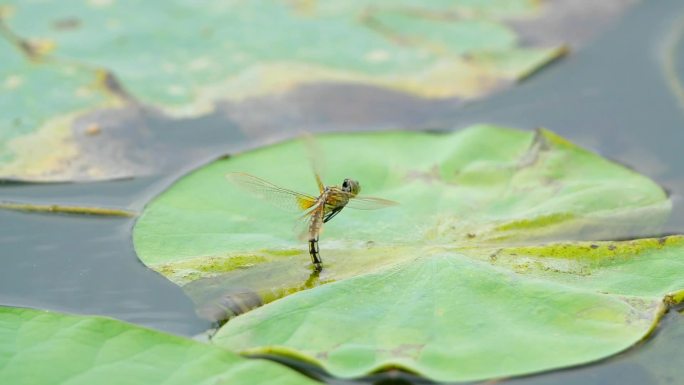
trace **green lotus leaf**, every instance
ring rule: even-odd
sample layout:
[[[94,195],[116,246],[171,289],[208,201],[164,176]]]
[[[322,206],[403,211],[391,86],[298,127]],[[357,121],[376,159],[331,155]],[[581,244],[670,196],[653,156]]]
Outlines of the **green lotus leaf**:
[[[440,1],[422,2],[411,0],[384,3],[338,1],[320,5],[303,2],[279,2],[265,1],[231,2],[213,1],[197,4],[179,1],[166,2],[161,6],[130,1],[91,2],[71,1],[17,4],[7,22],[18,35],[33,38],[50,38],[55,44],[54,55],[108,69],[116,75],[129,92],[147,103],[189,109],[188,104],[205,104],[219,95],[232,99],[242,96],[269,93],[297,83],[317,81],[354,81],[410,90],[427,96],[480,96],[501,80],[514,80],[518,75],[480,69],[469,64],[472,56],[490,53],[528,55],[534,59],[518,72],[524,73],[558,56],[558,46],[524,50],[514,32],[500,21],[506,17],[534,19],[539,14],[540,4],[534,1],[516,1],[504,7],[500,1],[482,0],[458,3]],[[37,17],[52,22],[76,21],[73,27],[55,31],[53,23],[35,23]],[[448,90],[443,88],[446,76],[452,76]],[[416,44],[404,44],[400,39],[408,39]],[[107,44],[116,44],[116,50],[107,49]],[[151,43],[155,48],[154,55],[150,50]]]
[[[169,1],[159,4],[131,1],[95,1],[67,0],[39,2],[8,2],[0,7],[0,85],[6,92],[0,93],[0,101],[6,107],[0,115],[0,177],[36,180],[82,180],[116,178],[149,172],[135,153],[137,142],[102,129],[94,112],[105,107],[142,104],[160,109],[173,116],[197,116],[211,111],[217,101],[239,101],[286,91],[298,85],[325,82],[364,84],[388,88],[427,97],[478,98],[498,90],[538,69],[564,52],[560,41],[550,46],[526,46],[505,22],[514,17],[517,24],[540,19],[540,3],[529,0],[504,1],[480,0],[457,2],[403,0],[399,2],[337,1],[318,4],[304,1],[280,2],[266,1],[228,2],[216,0],[196,4],[183,1]],[[83,118],[81,126],[75,124],[78,118]]]
[[[222,348],[143,328],[126,323],[101,317],[75,316],[45,311],[0,307],[0,376],[6,384],[70,384],[250,384],[313,384],[317,383],[289,369],[269,361],[245,359]]]
[[[229,321],[214,338],[215,343],[240,349],[244,352],[288,355],[320,365],[336,377],[355,377],[389,368],[401,368],[438,381],[471,381],[525,374],[599,360],[628,348],[649,334],[666,308],[663,297],[670,303],[684,299],[684,236],[624,242],[566,243],[495,250],[491,253],[478,249],[457,249],[420,256],[391,268],[304,291],[272,303]]]
[[[225,179],[228,172],[247,172],[294,190],[315,194],[316,188],[304,143],[291,141],[216,161],[181,179],[146,207],[133,232],[137,253],[146,264],[184,287],[203,315],[220,321],[284,296],[278,301],[233,319],[220,331],[215,341],[250,352],[286,354],[313,362],[340,377],[354,377],[391,367],[400,367],[436,380],[462,381],[534,372],[596,360],[621,351],[647,335],[664,309],[663,296],[671,293],[670,303],[681,300],[677,290],[684,288],[680,238],[626,242],[577,243],[582,239],[623,238],[654,231],[671,210],[665,192],[648,178],[575,145],[549,131],[528,132],[483,124],[448,134],[405,132],[325,135],[318,139],[326,182],[335,184],[347,176],[361,181],[362,193],[399,201],[401,205],[377,211],[347,209],[328,224],[320,242],[325,269],[319,274],[312,273],[306,245],[297,240],[293,231],[294,214],[280,211]]]
[[[375,195],[400,202],[400,206],[374,211],[347,209],[327,225],[320,242],[325,268],[319,276],[312,275],[306,245],[297,240],[293,224],[298,215],[279,210],[264,200],[251,196],[225,179],[226,172],[248,172],[282,186],[315,195],[316,187],[304,144],[292,141],[215,162],[183,178],[148,205],[134,227],[134,248],[143,262],[183,287],[208,317],[219,320],[302,289],[391,267],[440,250],[458,247],[486,248],[537,243],[543,241],[630,237],[644,231],[654,232],[670,211],[670,203],[662,189],[647,178],[570,143],[545,129],[534,133],[483,125],[448,134],[405,132],[322,136],[318,142],[326,160],[326,182],[332,185],[347,177],[359,179],[364,194]]]
[[[72,142],[71,122],[78,113],[107,105],[112,101],[100,85],[100,77],[97,71],[85,68],[73,63],[49,63],[27,58],[8,41],[0,37],[0,50],[3,58],[0,62],[0,103],[3,107],[0,117],[0,175],[12,177],[21,175],[39,177],[55,169],[59,169],[64,161],[79,156],[79,148]],[[85,167],[85,173],[97,177],[98,169]]]

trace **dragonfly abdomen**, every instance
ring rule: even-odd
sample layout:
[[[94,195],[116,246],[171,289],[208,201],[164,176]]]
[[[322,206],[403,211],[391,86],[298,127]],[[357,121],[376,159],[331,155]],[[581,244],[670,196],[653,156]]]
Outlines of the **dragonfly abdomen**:
[[[313,264],[319,269],[322,262],[320,258],[320,255],[318,245],[318,240],[319,239],[315,238],[309,240],[309,252],[312,259]]]
[[[312,261],[317,271],[322,269],[321,265],[322,261],[319,253],[318,242],[319,235],[324,219],[325,203],[318,205],[311,214],[309,226],[309,253],[312,259]],[[325,202],[326,194],[325,191],[319,198],[320,202]]]

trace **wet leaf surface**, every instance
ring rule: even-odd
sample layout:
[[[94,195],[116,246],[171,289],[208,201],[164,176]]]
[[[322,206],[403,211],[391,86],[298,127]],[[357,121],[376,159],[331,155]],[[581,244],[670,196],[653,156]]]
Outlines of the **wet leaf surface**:
[[[52,312],[16,308],[0,307],[0,376],[6,383],[37,384],[59,383],[78,384],[216,384],[220,383],[241,384],[315,384],[316,382],[278,364],[263,360],[248,360],[224,349],[102,317],[75,316]]]
[[[420,257],[383,271],[364,275],[301,292],[272,303],[229,321],[212,340],[219,345],[237,347],[243,352],[278,354],[295,357],[317,364],[336,377],[357,377],[388,368],[400,368],[437,381],[470,381],[519,375],[595,361],[627,349],[645,337],[654,327],[665,309],[662,296],[669,294],[674,302],[684,299],[684,237],[674,237],[660,243],[656,240],[613,242],[591,244],[555,244],[526,249],[508,249],[493,262],[488,257],[478,258],[479,251],[458,250]]]
[[[545,129],[532,133],[491,126],[476,126],[452,134],[394,133],[332,135],[319,138],[332,184],[348,176],[361,180],[362,192],[399,201],[401,206],[379,211],[347,210],[330,222],[320,241],[325,270],[313,275],[305,246],[295,240],[292,230],[292,217],[253,197],[224,180],[227,171],[249,172],[283,186],[313,193],[315,186],[302,142],[288,142],[217,161],[183,178],[148,206],[133,231],[137,254],[148,265],[184,287],[205,317],[219,321],[304,289],[309,289],[229,321],[216,338],[248,352],[287,354],[315,362],[336,376],[353,377],[396,366],[442,381],[471,380],[527,373],[597,360],[627,348],[645,336],[664,311],[663,296],[681,289],[681,239],[602,243],[577,243],[582,239],[624,238],[656,230],[669,213],[670,203],[662,189],[647,178],[578,147]],[[507,341],[505,353],[517,359],[502,359],[499,341]],[[463,346],[464,351],[449,353],[448,346]],[[555,355],[545,354],[553,346],[561,346]],[[523,342],[536,339],[533,350]],[[678,293],[668,300],[673,303],[681,300]],[[512,327],[520,332],[506,337]],[[350,333],[333,332],[337,327]]]

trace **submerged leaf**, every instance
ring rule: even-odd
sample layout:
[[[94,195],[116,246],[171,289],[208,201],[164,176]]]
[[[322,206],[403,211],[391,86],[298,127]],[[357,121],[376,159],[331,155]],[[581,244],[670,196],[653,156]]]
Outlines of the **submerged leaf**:
[[[227,350],[106,318],[68,315],[45,311],[0,307],[0,378],[7,384],[136,384],[243,384],[247,385],[266,384],[315,384],[316,382],[278,364],[262,360],[247,360]]]
[[[23,211],[30,212],[44,212],[70,214],[85,215],[132,217],[136,215],[136,213],[132,211],[113,208],[94,207],[82,206],[60,205],[61,204],[45,205],[26,203],[10,202],[0,201],[0,209]]]

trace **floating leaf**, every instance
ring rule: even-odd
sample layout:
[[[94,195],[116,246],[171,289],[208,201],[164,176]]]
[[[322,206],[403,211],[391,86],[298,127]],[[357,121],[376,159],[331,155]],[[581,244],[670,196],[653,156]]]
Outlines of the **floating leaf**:
[[[293,295],[231,320],[214,338],[216,344],[241,348],[245,352],[289,355],[319,365],[337,377],[358,377],[383,369],[398,367],[438,381],[471,381],[524,374],[595,361],[624,350],[648,335],[664,311],[663,296],[669,294],[668,301],[684,299],[684,236],[660,240],[561,244],[490,251],[495,258],[480,250],[458,249],[419,257],[387,270],[334,283]]]
[[[292,2],[255,1],[233,2],[212,1],[201,5],[178,1],[165,2],[163,6],[120,1],[97,5],[74,1],[18,5],[8,23],[17,34],[28,37],[54,39],[54,55],[109,70],[118,76],[128,93],[147,103],[188,109],[191,103],[198,108],[211,108],[211,101],[218,97],[231,99],[281,90],[296,84],[323,81],[361,82],[403,89],[429,96],[478,96],[490,90],[501,81],[510,81],[557,56],[559,41],[554,47],[524,48],[515,35],[501,20],[507,16],[534,18],[540,7],[536,1],[516,1],[514,6],[502,7],[490,1],[456,3],[436,1],[426,3],[410,0],[383,3],[338,1],[318,6]],[[529,56],[530,60],[521,62],[517,70],[507,71],[477,67],[477,56],[492,53],[499,55]],[[61,20],[76,20],[79,24],[67,30],[56,30],[52,24]],[[36,15],[53,15],[43,23],[36,23]],[[105,41],[116,43],[117,50],[105,49]],[[134,4],[137,17],[129,15]],[[152,42],[156,49],[153,55],[149,49]],[[190,14],[192,18],[177,17]]]
[[[0,117],[0,175],[10,177],[19,175],[40,177],[62,167],[64,162],[79,156],[79,151],[72,139],[71,123],[78,113],[107,105],[107,94],[98,89],[97,72],[71,63],[42,62],[37,59],[28,59],[20,50],[5,39],[0,38],[0,49],[3,59],[0,63],[0,103],[3,107]],[[96,176],[98,170],[85,168],[84,173]]]
[[[616,243],[549,243],[581,239],[622,238],[654,230],[669,212],[670,203],[662,189],[647,178],[570,143],[545,129],[533,133],[482,125],[446,135],[404,132],[326,136],[319,139],[333,182],[348,176],[360,180],[363,192],[399,201],[400,207],[378,211],[356,211],[349,209],[329,223],[320,243],[325,267],[319,277],[310,273],[306,247],[291,236],[291,218],[225,181],[224,174],[233,171],[249,172],[283,186],[312,193],[316,187],[301,142],[289,142],[217,161],[183,178],[148,206],[133,231],[136,249],[143,262],[185,287],[205,316],[225,319],[283,296],[324,283],[337,281],[273,303],[229,322],[218,335],[219,344],[227,341],[249,352],[277,352],[313,361],[338,376],[353,377],[396,366],[439,380],[470,380],[527,373],[592,361],[623,350],[645,336],[663,312],[662,296],[684,288],[680,238]],[[674,293],[671,302],[681,300]]]
[[[670,203],[662,189],[647,178],[578,147],[544,129],[534,133],[493,126],[481,125],[449,134],[402,132],[322,136],[319,141],[327,163],[326,184],[336,184],[348,177],[360,180],[363,194],[380,196],[400,202],[399,207],[376,211],[344,210],[344,214],[327,224],[321,243],[325,259],[352,258],[355,253],[370,253],[385,248],[456,245],[486,245],[504,242],[523,243],[541,239],[548,240],[625,237],[658,225],[669,214]],[[296,216],[280,212],[266,202],[251,196],[227,181],[224,174],[233,171],[247,172],[286,187],[315,195],[316,186],[303,143],[292,141],[217,161],[183,178],[148,206],[134,229],[135,247],[141,259],[150,266],[163,270],[176,264],[183,269],[198,267],[206,271],[232,270],[241,266],[293,257],[304,265],[308,263],[305,247],[295,238],[292,226]],[[203,268],[200,257],[217,266]],[[182,282],[184,277],[172,275],[172,279]],[[366,258],[361,264],[373,263],[373,258]],[[627,221],[638,216],[639,222]]]
[[[166,111],[173,116],[198,116],[212,110],[217,102],[228,100],[238,103],[247,97],[264,97],[305,84],[334,82],[382,87],[427,97],[474,98],[494,92],[539,68],[563,53],[560,41],[545,46],[525,46],[503,19],[515,17],[518,22],[538,17],[540,7],[536,1],[473,1],[458,3],[409,1],[379,3],[335,1],[311,7],[305,2],[283,2],[261,1],[237,2],[212,1],[196,4],[176,0],[153,5],[130,1],[107,2],[68,0],[57,2],[11,2],[0,7],[0,47],[6,60],[0,61],[0,86],[6,90],[0,98],[7,107],[0,118],[0,177],[35,180],[86,180],[115,178],[149,173],[167,165],[161,157],[147,156],[140,149],[150,150],[146,138],[168,135],[167,131],[155,134],[140,114],[141,104]],[[130,116],[138,116],[134,126],[107,127]],[[117,109],[101,112],[104,107]]]
[[[399,201],[402,206],[376,211],[347,209],[328,224],[320,242],[325,268],[320,275],[312,274],[307,249],[292,236],[292,218],[225,181],[226,172],[246,171],[285,187],[315,194],[316,187],[302,142],[293,141],[219,160],[181,179],[147,207],[133,230],[137,253],[145,263],[184,287],[205,316],[217,319],[228,318],[300,290],[309,289],[230,320],[215,339],[248,352],[285,354],[316,363],[339,377],[355,377],[395,366],[441,381],[463,381],[522,374],[593,361],[626,349],[649,333],[664,310],[663,297],[670,303],[682,301],[684,242],[680,237],[656,240],[582,243],[578,239],[622,238],[653,230],[669,214],[670,202],[662,189],[647,178],[578,147],[545,129],[534,133],[483,125],[448,134],[404,132],[321,136],[321,152],[326,155],[330,184],[348,177],[359,179],[363,192]]]
[[[261,360],[247,360],[221,348],[143,328],[111,319],[99,317],[74,316],[45,311],[0,307],[0,379],[9,384],[142,384],[271,384],[275,383],[296,385],[317,383],[291,370],[272,362]]]

